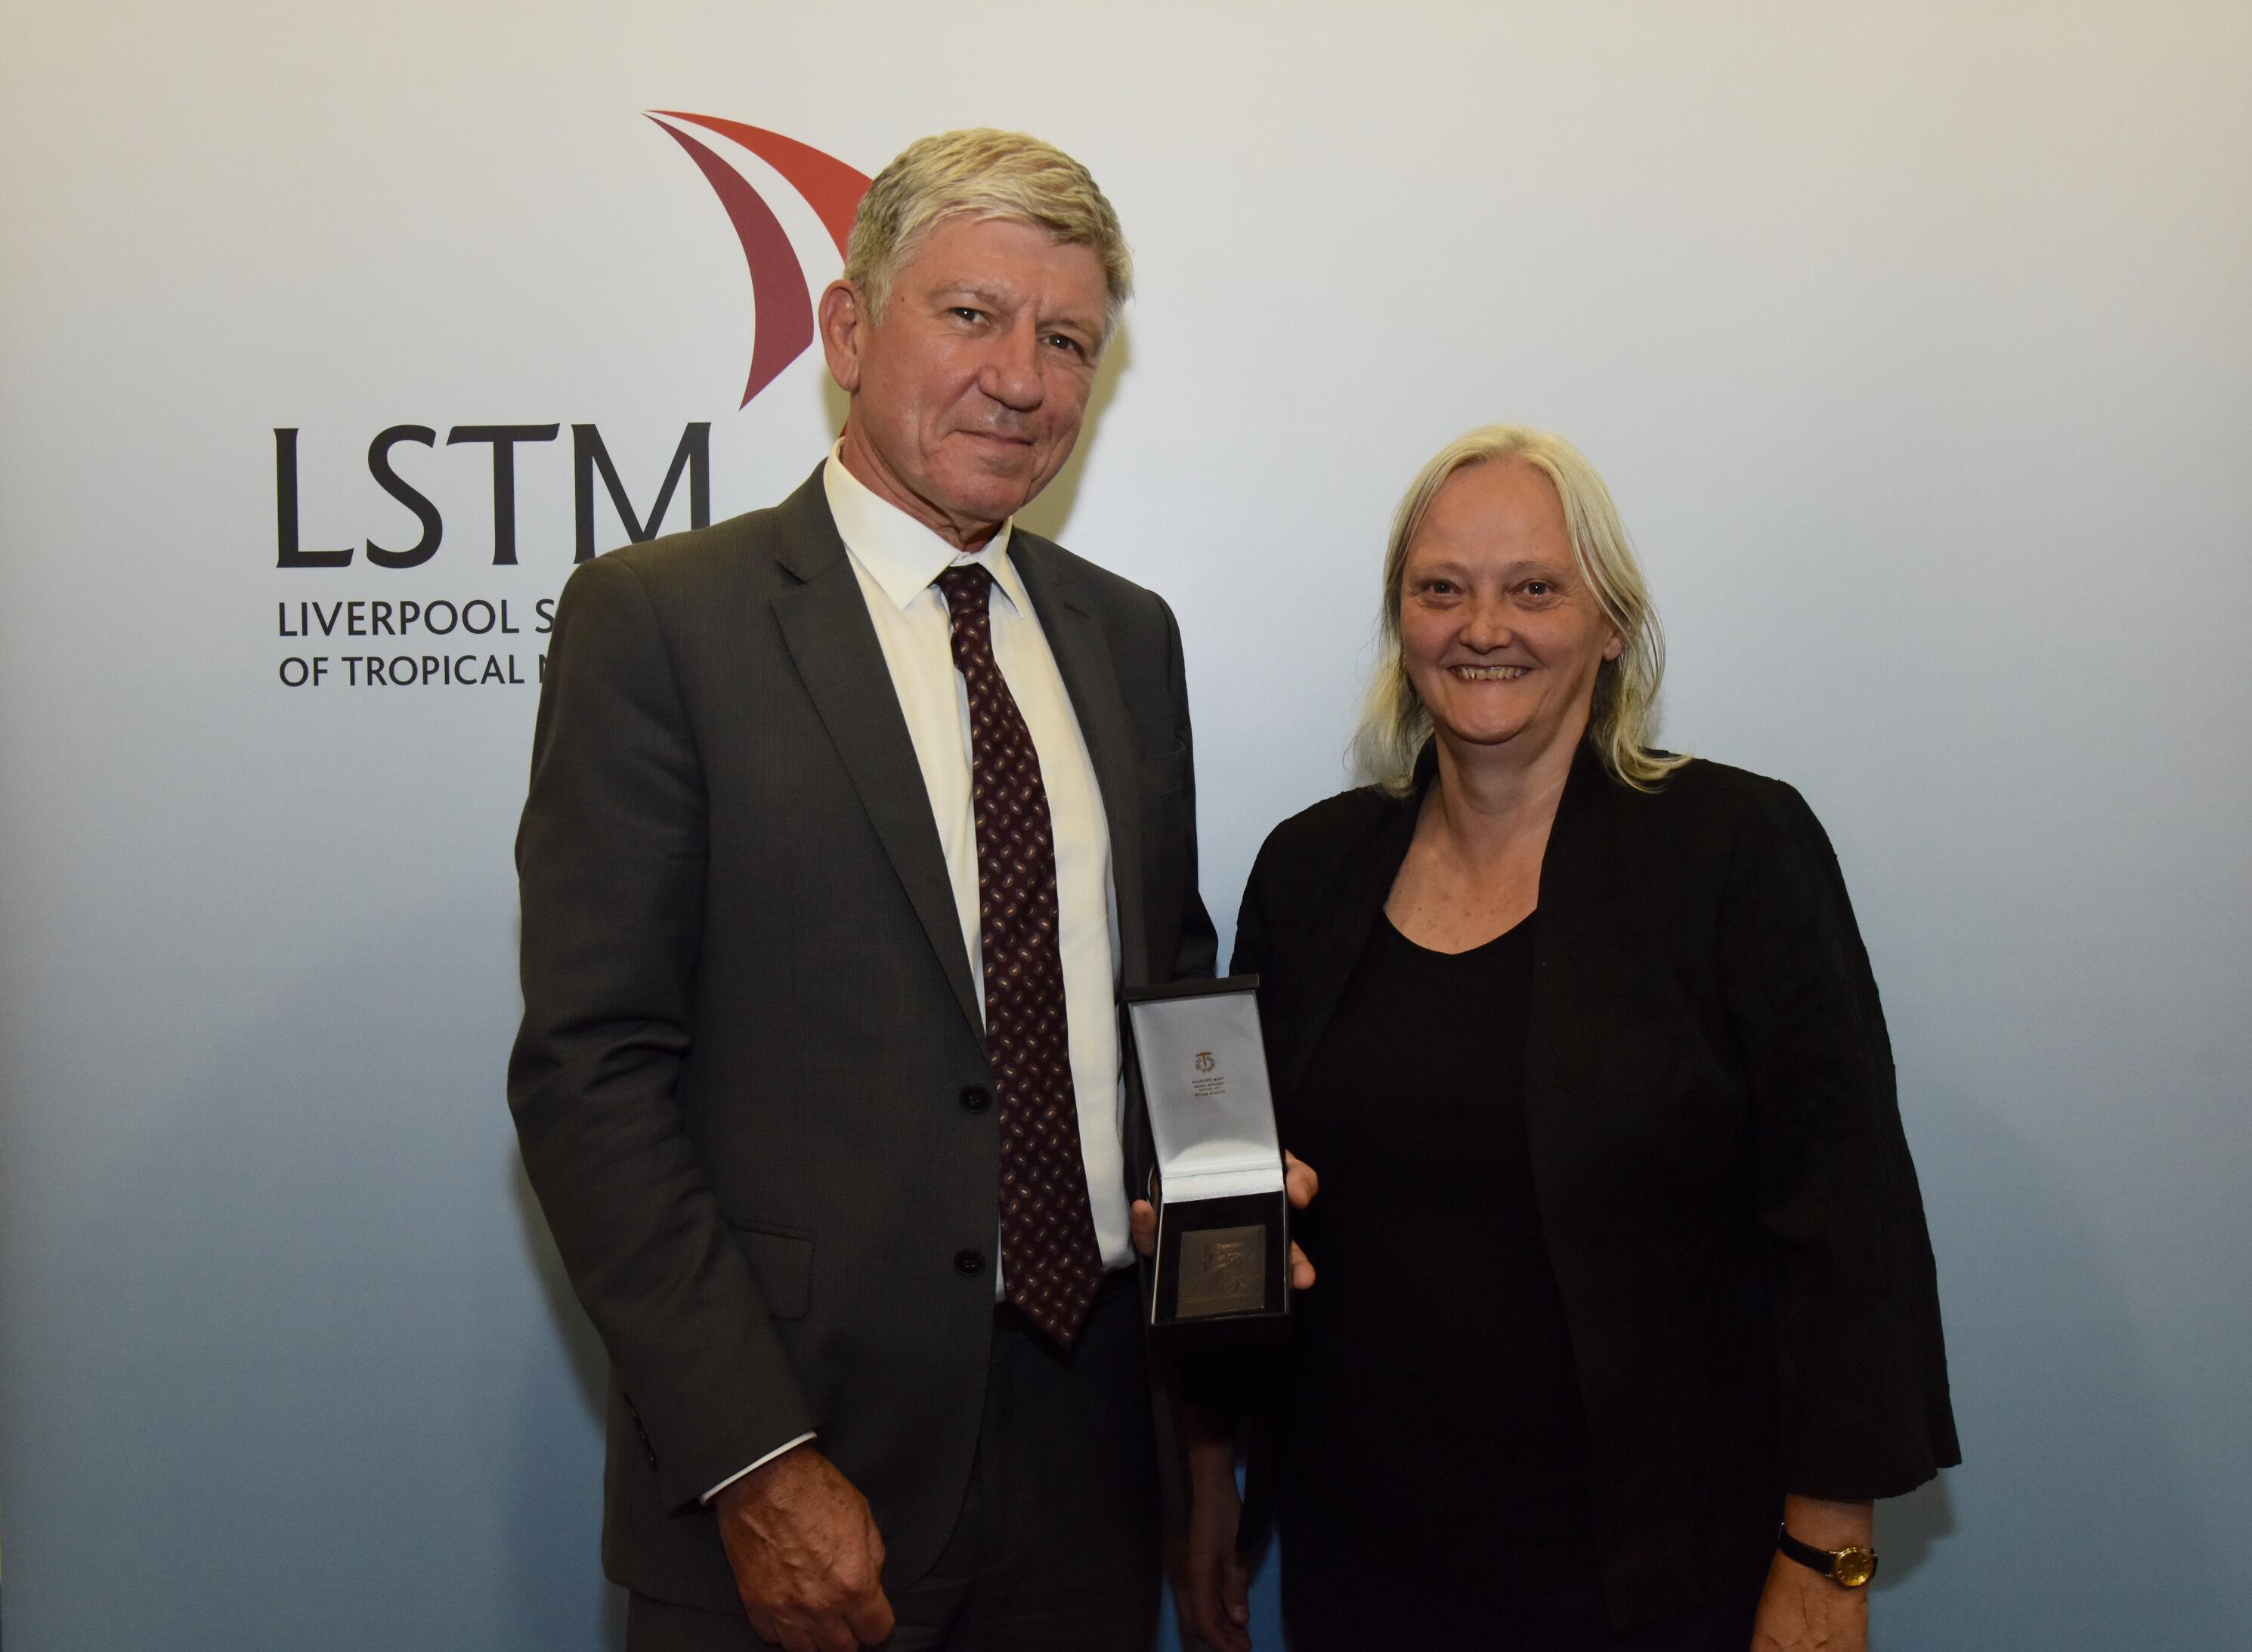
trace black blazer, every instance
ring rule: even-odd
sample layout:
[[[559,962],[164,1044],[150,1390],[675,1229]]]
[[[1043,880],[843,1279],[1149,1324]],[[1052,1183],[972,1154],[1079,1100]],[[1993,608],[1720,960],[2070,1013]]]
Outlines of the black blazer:
[[[524,1162],[570,1277],[611,1357],[603,1555],[614,1581],[659,1598],[735,1611],[737,1594],[703,1491],[807,1430],[869,1500],[887,1546],[886,1586],[916,1578],[937,1558],[961,1505],[984,1405],[992,1323],[991,1273],[965,1271],[994,1244],[999,1132],[973,978],[920,769],[872,621],[816,473],[782,505],[588,561],[567,582],[553,624],[518,848],[525,1015],[508,1079]],[[1123,980],[1129,987],[1210,972],[1216,941],[1198,895],[1190,731],[1178,631],[1161,599],[1033,535],[1017,533],[1011,547],[1087,740],[1109,829]]]
[[[1524,1096],[1537,1194],[1588,1414],[1602,1585],[1614,1620],[1627,1626],[1692,1607],[1764,1575],[1785,1491],[1850,1500],[1901,1494],[1960,1460],[1947,1389],[1935,1273],[1916,1179],[1898,1114],[1890,1051],[1875,987],[1831,844],[1804,802],[1786,784],[1696,760],[1648,795],[1615,782],[1583,747],[1560,804],[1542,869]],[[1261,850],[1243,899],[1233,972],[1256,972],[1285,1144],[1294,1094],[1403,861],[1435,759],[1427,748],[1414,795],[1403,802],[1370,788],[1334,797],[1277,826]],[[1254,1445],[1246,1537],[1262,1530],[1275,1494],[1274,1452]]]

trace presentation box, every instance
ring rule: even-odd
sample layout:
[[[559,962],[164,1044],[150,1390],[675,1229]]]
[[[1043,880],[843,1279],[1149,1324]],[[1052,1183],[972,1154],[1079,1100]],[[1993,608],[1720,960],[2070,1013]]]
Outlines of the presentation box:
[[[1152,1195],[1159,1216],[1155,1253],[1144,1266],[1150,1326],[1179,1342],[1199,1347],[1275,1340],[1287,1332],[1289,1310],[1289,1210],[1283,1166],[1255,995],[1257,976],[1165,984],[1126,995],[1129,1050],[1138,1076],[1157,1153]]]

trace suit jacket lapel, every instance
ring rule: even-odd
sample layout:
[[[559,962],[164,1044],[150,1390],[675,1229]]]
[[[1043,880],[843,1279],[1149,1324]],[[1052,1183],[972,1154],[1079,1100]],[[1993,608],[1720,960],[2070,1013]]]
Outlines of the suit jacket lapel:
[[[920,767],[861,589],[828,510],[819,470],[782,507],[792,520],[788,545],[777,557],[786,573],[772,604],[791,658],[971,1026],[982,1033],[983,1023],[952,889]]]
[[[1087,744],[1109,826],[1113,885],[1117,906],[1122,978],[1129,988],[1147,983],[1149,975],[1143,900],[1140,760],[1107,638],[1087,600],[1046,542],[1018,533],[1009,554],[1030,596]]]

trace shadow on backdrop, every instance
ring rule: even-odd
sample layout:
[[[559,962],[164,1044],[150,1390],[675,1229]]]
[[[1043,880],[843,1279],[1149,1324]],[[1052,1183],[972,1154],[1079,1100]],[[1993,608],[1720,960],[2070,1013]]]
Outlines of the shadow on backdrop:
[[[1929,1073],[1904,1066],[1900,1079],[1936,1250],[1954,1399],[1966,1463],[1909,1496],[1880,1506],[1879,1536],[1886,1568],[1874,1587],[1873,1647],[1889,1652],[1961,1648],[1987,1651],[2208,1652],[2234,1644],[2221,1554],[2197,1517],[2192,1475],[2160,1410],[2144,1336],[2095,1200],[2068,1181],[2040,1144],[2017,1131],[2001,1108]]]
[[[598,1572],[599,1432],[588,1392],[601,1358],[519,1191],[502,1079],[514,1021],[512,894],[501,878],[336,937],[273,993],[205,977],[207,1001],[241,1019],[194,1057],[118,1043],[84,1063],[107,1102],[49,1112],[42,1161],[70,1171],[45,1219],[49,1288],[21,1333],[40,1350],[24,1401],[43,1422],[12,1501],[40,1519],[10,1531],[9,1642],[49,1652],[316,1646],[336,1652],[542,1652],[613,1646],[611,1592]]]
[[[589,1432],[599,1440],[604,1427],[608,1365],[606,1351],[573,1292],[518,1153],[511,1147],[506,1170],[509,1195],[522,1232],[525,1256],[536,1276]],[[599,1468],[590,1483],[579,1458],[557,1454],[539,1423],[550,1408],[553,1364],[542,1350],[528,1344],[519,1470],[519,1503],[538,1508],[548,1498],[578,1499],[599,1510],[601,1494]],[[528,1531],[514,1558],[520,1599],[549,1587],[557,1558],[544,1533]],[[598,1645],[608,1652],[622,1652],[625,1643],[625,1593],[605,1585],[605,1610]],[[580,1556],[580,1563],[599,1572],[598,1555]]]

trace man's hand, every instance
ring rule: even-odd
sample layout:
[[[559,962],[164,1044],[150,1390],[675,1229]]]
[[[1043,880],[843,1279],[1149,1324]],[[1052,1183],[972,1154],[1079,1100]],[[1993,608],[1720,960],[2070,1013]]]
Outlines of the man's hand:
[[[728,1486],[713,1499],[721,1536],[751,1627],[760,1636],[792,1652],[848,1652],[884,1641],[893,1631],[894,1616],[879,1583],[886,1549],[863,1496],[810,1443],[794,1447]]]
[[[1170,1558],[1176,1611],[1185,1644],[1201,1644],[1215,1652],[1250,1652],[1252,1642],[1248,1628],[1248,1569],[1235,1545],[1242,1508],[1234,1471],[1236,1452],[1234,1431],[1214,1416],[1192,1405],[1183,1408],[1192,1497],[1187,1530],[1176,1542]]]
[[[1305,1209],[1318,1191],[1319,1179],[1314,1170],[1285,1150],[1286,1190],[1290,1204],[1296,1209]],[[1148,1200],[1135,1200],[1129,1210],[1129,1227],[1133,1245],[1139,1254],[1146,1258],[1154,1253],[1157,1221],[1156,1209]],[[1310,1289],[1316,1281],[1316,1270],[1299,1245],[1293,1241],[1290,1249],[1290,1281],[1293,1290]]]
[[[1866,1652],[1869,1608],[1866,1588],[1847,1589],[1779,1552],[1774,1556],[1755,1620],[1751,1652]],[[1873,1508],[1868,1503],[1839,1503],[1794,1496],[1786,1498],[1784,1524],[1799,1539],[1825,1549],[1873,1545]]]

